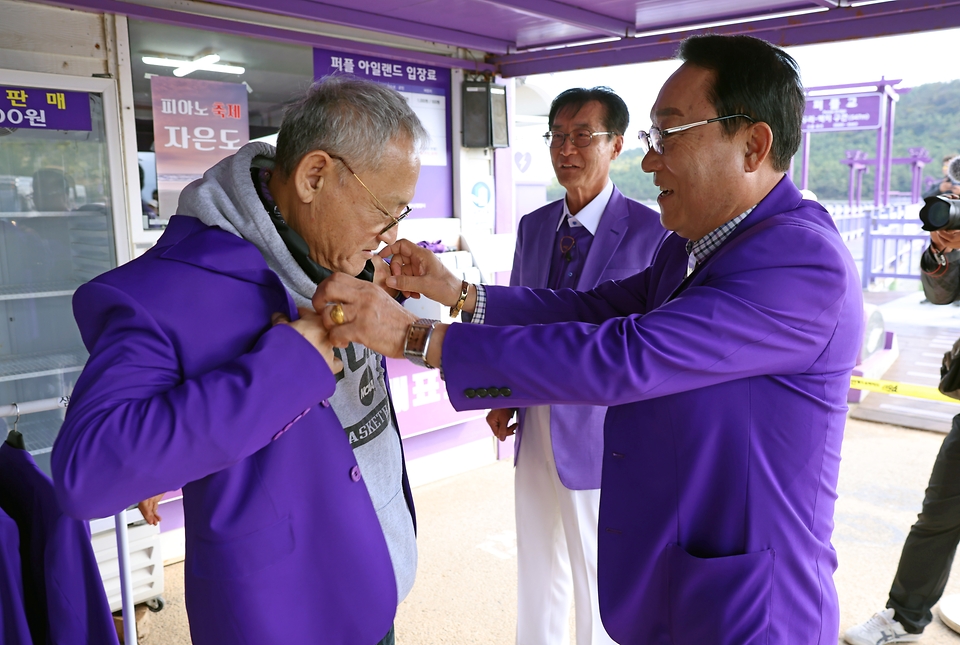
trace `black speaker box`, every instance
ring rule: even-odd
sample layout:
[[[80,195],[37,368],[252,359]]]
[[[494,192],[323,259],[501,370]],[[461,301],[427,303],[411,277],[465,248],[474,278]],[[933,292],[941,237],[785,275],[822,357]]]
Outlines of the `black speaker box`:
[[[463,148],[496,148],[509,146],[506,97],[506,86],[487,82],[465,81],[462,85],[462,108]]]

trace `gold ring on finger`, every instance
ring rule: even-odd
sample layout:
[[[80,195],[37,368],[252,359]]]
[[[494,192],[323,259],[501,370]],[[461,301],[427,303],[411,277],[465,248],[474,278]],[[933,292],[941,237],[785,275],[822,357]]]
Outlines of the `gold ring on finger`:
[[[334,324],[338,325],[342,325],[345,321],[344,312],[341,304],[336,302],[333,306],[330,312],[330,317]]]

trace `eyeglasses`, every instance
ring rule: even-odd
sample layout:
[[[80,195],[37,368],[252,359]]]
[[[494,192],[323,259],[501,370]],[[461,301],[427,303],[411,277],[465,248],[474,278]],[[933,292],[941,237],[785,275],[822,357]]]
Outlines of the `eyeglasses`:
[[[558,131],[548,131],[543,136],[544,141],[549,148],[562,148],[566,139],[569,138],[572,144],[579,148],[584,148],[590,146],[594,136],[601,135],[619,135],[619,133],[610,131],[596,132],[592,132],[585,130],[578,130],[568,134]]]
[[[344,166],[357,180],[360,184],[368,193],[373,198],[382,214],[391,219],[393,221],[383,228],[378,235],[382,235],[398,224],[402,220],[412,211],[412,207],[406,206],[403,211],[399,216],[394,216],[384,207],[380,201],[351,168],[347,162],[339,156],[327,153],[330,157],[341,162]]]
[[[653,126],[648,133],[641,130],[638,135],[644,155],[652,149],[659,154],[663,154],[663,139],[668,135],[687,130],[696,127],[715,122],[735,118],[745,118],[754,124],[756,120],[744,114],[729,115],[717,117],[671,128],[663,129]]]

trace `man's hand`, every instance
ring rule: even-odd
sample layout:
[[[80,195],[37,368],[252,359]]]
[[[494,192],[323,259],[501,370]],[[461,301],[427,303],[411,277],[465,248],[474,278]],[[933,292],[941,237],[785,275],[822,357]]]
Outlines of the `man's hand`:
[[[408,297],[418,298],[421,294],[435,301],[448,306],[453,306],[459,299],[462,281],[443,265],[433,252],[404,239],[386,247],[380,251],[381,257],[392,256],[390,267],[392,276],[386,280],[386,285],[400,290]],[[464,308],[469,312],[473,310]]]
[[[273,314],[272,321],[273,325],[284,324],[292,327],[313,345],[322,356],[333,374],[337,374],[343,369],[342,362],[333,353],[333,345],[320,315],[313,310],[301,307],[297,309],[301,318],[291,322],[285,314],[278,312]],[[382,293],[386,294],[382,289],[376,289]]]
[[[949,252],[960,248],[960,230],[948,230],[943,229],[930,232],[931,242],[935,249],[941,252]]]
[[[374,258],[372,262],[374,267],[374,276],[373,283],[378,286],[386,290],[392,298],[396,298],[400,291],[386,285],[386,281],[391,275],[391,267],[388,261],[378,258]]]
[[[486,418],[487,422],[495,436],[502,442],[509,436],[514,434],[518,426],[518,422],[510,424],[511,419],[516,415],[517,409],[492,409],[488,414]]]
[[[955,195],[960,195],[960,184],[956,184],[951,180],[949,178],[945,178],[940,184],[938,188],[940,194]]]
[[[319,284],[312,303],[319,312],[331,343],[337,347],[345,347],[351,342],[357,342],[388,357],[403,358],[403,349],[408,327],[419,318],[395,301],[386,291],[371,283],[340,273],[335,273]],[[330,313],[336,303],[343,309],[343,324],[335,324]]]
[[[138,504],[138,508],[143,516],[146,522],[151,525],[157,525],[162,519],[157,512],[159,502],[163,496],[162,492],[161,494],[155,496],[142,501]]]

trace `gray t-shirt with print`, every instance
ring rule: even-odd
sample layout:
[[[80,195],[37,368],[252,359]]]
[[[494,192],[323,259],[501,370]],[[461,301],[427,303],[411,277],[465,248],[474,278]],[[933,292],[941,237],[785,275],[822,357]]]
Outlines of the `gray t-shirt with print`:
[[[347,348],[334,350],[343,365],[343,370],[336,375],[337,385],[330,403],[348,436],[384,534],[395,572],[398,594],[398,604],[406,597],[413,585],[417,563],[417,549],[412,518],[403,493],[402,478],[402,456],[399,434],[393,423],[381,355],[359,344],[351,343]]]

